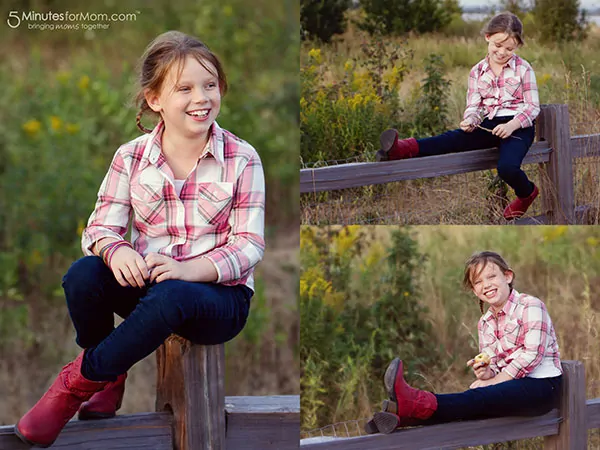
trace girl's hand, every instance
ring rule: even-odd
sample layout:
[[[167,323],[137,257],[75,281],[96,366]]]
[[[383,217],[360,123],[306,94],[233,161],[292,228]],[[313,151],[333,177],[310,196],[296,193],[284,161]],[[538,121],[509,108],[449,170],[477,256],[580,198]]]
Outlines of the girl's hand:
[[[492,130],[492,134],[493,134],[503,139],[510,137],[514,131],[520,127],[520,124],[516,120],[517,124],[514,123],[514,119],[506,123],[498,125]]]
[[[475,381],[470,385],[470,389],[472,389],[489,386],[496,384],[498,383],[496,382],[493,377],[492,379],[484,380],[479,379]]]
[[[474,359],[472,359],[467,362],[467,366],[472,367],[474,371],[474,373],[478,380],[489,380],[495,376],[495,372],[491,369],[489,365],[485,364],[484,362],[480,362],[476,363]]]
[[[144,259],[141,255],[131,248],[127,246],[123,246],[115,250],[110,263],[110,268],[119,284],[124,287],[129,286],[143,288],[149,276],[148,268]]]
[[[475,130],[476,126],[469,121],[471,120],[466,119],[461,122],[460,121],[459,127],[464,131],[469,133]]]
[[[150,282],[154,282],[159,283],[168,279],[174,279],[188,281],[194,281],[188,272],[188,267],[185,263],[177,261],[170,257],[156,253],[150,253],[144,258],[150,272]]]

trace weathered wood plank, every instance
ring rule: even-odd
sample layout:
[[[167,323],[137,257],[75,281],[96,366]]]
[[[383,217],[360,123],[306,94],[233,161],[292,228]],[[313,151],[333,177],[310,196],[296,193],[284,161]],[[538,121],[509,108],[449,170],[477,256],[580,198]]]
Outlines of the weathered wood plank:
[[[583,364],[579,361],[562,361],[563,372],[562,389],[560,412],[562,419],[559,429],[558,435],[545,438],[544,450],[585,450],[587,446],[586,408],[585,387],[585,373]]]
[[[544,112],[537,129],[539,137],[546,139],[554,151],[550,155],[550,160],[547,165],[547,171],[550,181],[550,185],[544,186],[542,198],[546,207],[550,206],[547,202],[552,202],[549,212],[551,224],[574,224],[574,216],[573,158],[571,153],[568,106],[564,105],[553,104],[545,105]]]
[[[416,158],[380,163],[355,163],[312,169],[301,169],[300,174],[300,192],[305,193],[326,191],[406,180],[451,175],[495,168],[497,164],[498,156],[497,149],[487,149],[420,158]],[[524,164],[548,162],[552,151],[547,142],[536,142],[532,146],[524,160]]]
[[[300,417],[300,396],[240,397],[226,397],[225,404],[227,415],[227,448],[235,450],[287,450],[298,449],[299,443]]]
[[[586,403],[586,428],[589,429],[600,428],[600,397],[595,399],[589,400]]]
[[[167,413],[144,413],[140,414],[119,416],[112,419],[85,421],[72,420],[66,426],[55,443],[48,448],[66,450],[128,450],[132,449],[145,450],[172,450],[172,416]],[[0,427],[0,450],[22,450],[32,448],[22,443],[14,434],[12,426]]]
[[[471,421],[455,422],[444,424],[400,430],[388,435],[374,435],[305,445],[301,446],[302,450],[322,449],[333,450],[414,450],[437,449],[451,450],[467,446],[472,446],[550,435],[558,433],[560,419],[557,409],[544,415],[536,417],[510,417]]]
[[[236,414],[244,414],[248,413],[259,414],[286,413],[300,413],[300,395],[282,395],[280,396],[229,396],[225,397],[225,410],[229,415]]]
[[[600,156],[600,134],[592,134],[590,135],[582,135],[572,136],[570,141],[571,145],[571,152],[573,158],[582,158],[596,156]]]
[[[157,411],[172,411],[174,418],[174,450],[225,450],[224,363],[224,345],[208,346],[195,345],[173,334],[157,351],[157,396],[156,407]]]

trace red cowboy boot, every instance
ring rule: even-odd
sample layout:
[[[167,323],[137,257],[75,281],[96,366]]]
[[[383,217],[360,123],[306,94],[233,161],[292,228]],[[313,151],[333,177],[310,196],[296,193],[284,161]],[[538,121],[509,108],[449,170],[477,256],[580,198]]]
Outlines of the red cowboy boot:
[[[84,354],[82,351],[75,360],[64,367],[50,388],[42,397],[18,422],[15,426],[15,434],[25,443],[45,448],[50,446],[56,439],[65,425],[75,414],[82,403],[90,399],[94,393],[103,389],[108,382],[97,382],[86,379],[81,373],[81,366]]]
[[[120,375],[115,382],[109,382],[103,390],[94,394],[90,400],[81,405],[78,416],[79,420],[85,420],[111,418],[116,415],[116,411],[120,409],[125,389],[125,381],[127,377],[127,373]]]
[[[434,394],[410,387],[405,381],[403,377],[403,363],[399,358],[395,358],[390,364],[387,369],[384,378],[384,383],[391,401],[384,402],[384,409],[391,410],[394,404],[396,412],[383,412],[375,413],[373,420],[379,431],[386,434],[393,432],[398,427],[408,425],[407,419],[412,419],[425,420],[431,417],[437,409],[437,400]],[[411,425],[416,422],[410,420]]]
[[[523,198],[518,197],[509,204],[505,209],[503,214],[505,219],[510,220],[514,219],[519,218],[524,215],[527,210],[539,194],[538,188],[534,184],[534,189],[532,193],[527,197]]]
[[[395,160],[408,158],[417,156],[419,152],[419,146],[417,141],[413,138],[399,140],[397,130],[393,129],[387,129],[380,136],[380,141],[381,149],[376,154],[376,160],[379,161]]]

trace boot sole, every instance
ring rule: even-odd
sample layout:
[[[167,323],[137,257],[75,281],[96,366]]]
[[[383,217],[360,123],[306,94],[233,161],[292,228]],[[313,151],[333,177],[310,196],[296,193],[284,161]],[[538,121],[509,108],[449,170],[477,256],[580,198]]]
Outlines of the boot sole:
[[[18,423],[17,423],[14,428],[14,432],[17,437],[23,442],[28,445],[34,447],[47,448],[51,446],[54,442],[54,441],[51,443],[46,445],[38,443],[31,441],[22,435],[22,434],[18,428]]]
[[[385,434],[390,434],[398,428],[399,424],[399,418],[395,414],[386,412],[378,412],[374,414],[373,421],[379,432]]]
[[[388,129],[383,132],[380,136],[380,144],[381,148],[376,154],[376,159],[378,162],[385,161],[389,160],[388,152],[389,152],[397,138],[398,134],[397,130],[393,129]]]
[[[395,358],[389,365],[385,372],[384,379],[384,384],[390,400],[396,404],[397,404],[397,398],[394,390],[394,386],[395,382],[401,362],[400,358]],[[384,400],[384,409],[386,409]]]
[[[379,433],[379,430],[373,419],[372,419],[366,423],[364,429],[364,431],[368,434],[374,434]]]
[[[78,416],[78,420],[92,420],[107,419],[112,418],[116,416],[116,413],[96,413],[93,412],[89,413],[79,413]]]

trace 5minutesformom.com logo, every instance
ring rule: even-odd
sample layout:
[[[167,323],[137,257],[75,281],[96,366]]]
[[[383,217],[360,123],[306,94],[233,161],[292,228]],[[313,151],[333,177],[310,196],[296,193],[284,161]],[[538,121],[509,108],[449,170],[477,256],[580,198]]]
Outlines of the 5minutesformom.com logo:
[[[141,12],[131,13],[115,13],[111,14],[105,13],[87,13],[60,12],[62,13],[46,12],[42,13],[31,11],[25,12],[9,11],[7,21],[8,26],[14,29],[19,27],[22,22],[118,22],[133,21],[137,20],[137,16]]]

